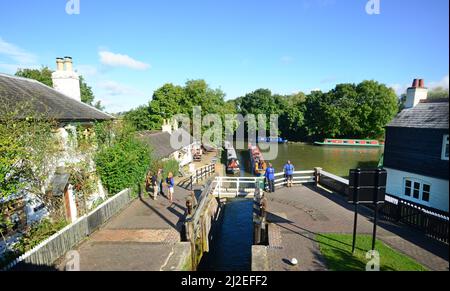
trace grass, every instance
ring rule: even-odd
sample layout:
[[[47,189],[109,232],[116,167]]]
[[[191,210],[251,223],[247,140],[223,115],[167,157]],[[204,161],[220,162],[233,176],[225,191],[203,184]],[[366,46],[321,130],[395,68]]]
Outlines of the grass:
[[[325,259],[329,270],[334,271],[365,271],[369,259],[366,259],[366,253],[372,249],[372,237],[367,235],[361,235],[357,237],[356,250],[354,256],[352,253],[352,246],[353,236],[342,234],[325,234],[323,235],[317,235],[316,239],[319,243],[321,253]],[[380,255],[380,267],[381,271],[427,271],[427,269],[414,260],[396,251],[377,240],[376,245],[376,249]]]

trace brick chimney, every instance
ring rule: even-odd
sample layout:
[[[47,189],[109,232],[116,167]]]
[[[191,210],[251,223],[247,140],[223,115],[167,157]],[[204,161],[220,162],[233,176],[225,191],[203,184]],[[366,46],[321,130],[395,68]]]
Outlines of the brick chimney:
[[[423,79],[414,79],[413,83],[411,87],[407,89],[407,96],[405,104],[405,108],[407,109],[409,108],[413,108],[419,104],[421,100],[426,100],[428,96],[428,90],[425,86],[425,83]]]
[[[52,75],[53,85],[54,89],[65,95],[74,99],[81,102],[80,81],[79,76],[73,69],[73,62],[71,57],[67,57],[63,58],[56,58],[56,71]]]

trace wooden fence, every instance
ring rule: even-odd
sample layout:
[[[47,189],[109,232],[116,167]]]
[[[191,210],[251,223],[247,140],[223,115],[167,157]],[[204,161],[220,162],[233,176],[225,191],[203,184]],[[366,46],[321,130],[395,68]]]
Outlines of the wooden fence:
[[[55,261],[72,249],[88,236],[97,230],[113,216],[122,210],[133,200],[131,196],[131,191],[127,189],[118,194],[106,201],[95,209],[91,213],[80,218],[75,222],[69,225],[41,243],[37,246],[17,259],[7,266],[4,270],[23,270],[38,269],[44,267],[52,266]]]

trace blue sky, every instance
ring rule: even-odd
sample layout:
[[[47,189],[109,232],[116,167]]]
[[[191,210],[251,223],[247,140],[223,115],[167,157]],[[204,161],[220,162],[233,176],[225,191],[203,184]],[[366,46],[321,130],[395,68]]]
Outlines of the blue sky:
[[[188,79],[204,79],[214,88],[221,88],[227,95],[227,99],[238,97],[259,88],[268,88],[277,93],[287,94],[300,91],[308,92],[314,89],[329,90],[339,83],[373,79],[393,87],[400,93],[417,77],[424,78],[430,87],[441,85],[448,87],[449,63],[449,0],[380,0],[380,15],[370,15],[366,13],[367,0],[131,0],[80,0],[80,15],[66,14],[66,3],[70,0],[0,0],[0,72],[12,74],[19,67],[55,66],[55,57],[68,55],[73,57],[76,69],[83,74],[109,112],[119,112],[147,103],[151,98],[153,91],[165,83],[183,84]]]

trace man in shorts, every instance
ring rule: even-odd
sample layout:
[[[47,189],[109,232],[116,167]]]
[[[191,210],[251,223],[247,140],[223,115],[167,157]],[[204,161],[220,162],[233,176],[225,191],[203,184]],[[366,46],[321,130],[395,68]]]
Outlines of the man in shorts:
[[[292,165],[291,161],[288,161],[286,165],[284,167],[284,171],[287,183],[287,187],[292,187],[293,183],[293,176],[295,169],[296,168]]]

